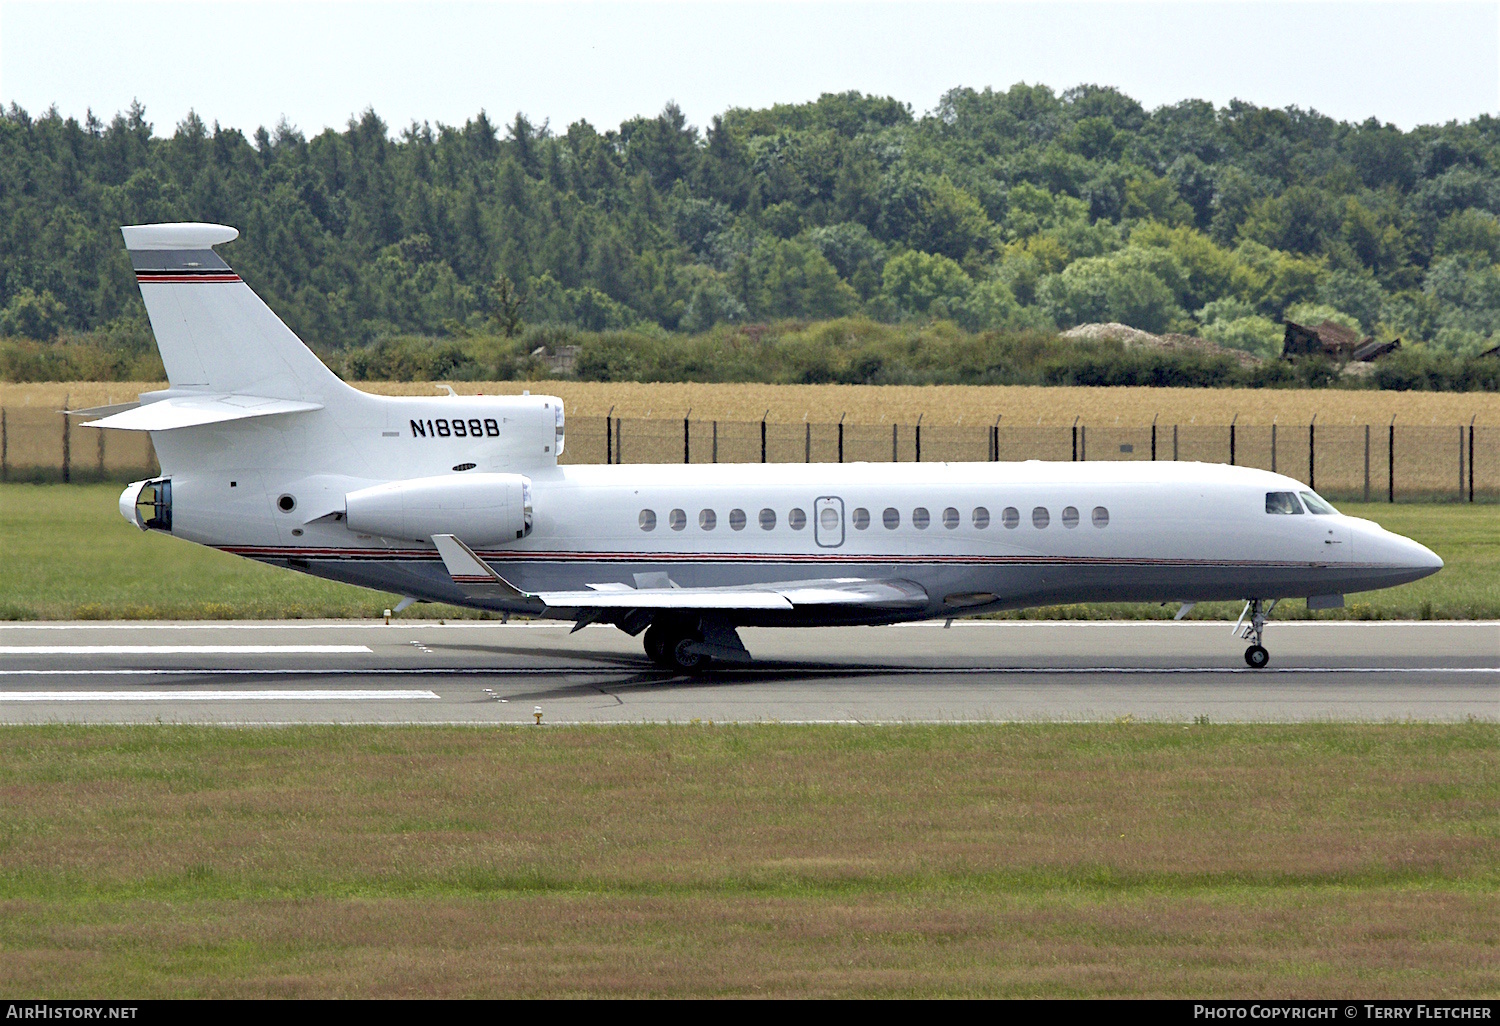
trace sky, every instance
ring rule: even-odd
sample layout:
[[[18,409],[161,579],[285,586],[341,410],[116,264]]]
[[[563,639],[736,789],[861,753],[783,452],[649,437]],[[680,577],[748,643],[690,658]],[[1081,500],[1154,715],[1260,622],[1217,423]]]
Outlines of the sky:
[[[396,132],[413,122],[461,124],[482,109],[503,122],[519,111],[558,130],[581,117],[603,130],[676,101],[697,126],[730,107],[813,100],[822,92],[852,90],[896,97],[924,114],[953,86],[1006,88],[1021,80],[1062,90],[1085,83],[1116,86],[1150,108],[1190,98],[1310,108],[1346,121],[1377,117],[1404,128],[1500,112],[1500,3],[1307,2],[1039,3],[1013,2],[590,3],[150,2],[0,2],[0,100],[38,114],[51,106],[81,119],[89,108],[105,120],[138,98],[159,135],[168,135],[191,108],[205,120],[250,132],[284,118],[310,136],[372,107]]]

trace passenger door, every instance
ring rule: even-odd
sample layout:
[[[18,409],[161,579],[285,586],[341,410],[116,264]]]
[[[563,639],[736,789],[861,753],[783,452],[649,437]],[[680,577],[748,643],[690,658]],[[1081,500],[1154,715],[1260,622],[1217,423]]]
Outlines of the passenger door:
[[[816,543],[819,547],[832,548],[842,546],[844,539],[844,504],[840,497],[820,497],[815,500],[814,519],[814,534]]]

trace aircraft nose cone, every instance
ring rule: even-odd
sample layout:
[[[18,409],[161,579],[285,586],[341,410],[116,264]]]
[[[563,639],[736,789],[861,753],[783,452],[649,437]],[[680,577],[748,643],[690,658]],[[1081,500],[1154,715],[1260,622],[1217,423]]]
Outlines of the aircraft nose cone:
[[[1443,568],[1444,562],[1436,553],[1419,543],[1411,542],[1412,546],[1417,550],[1420,555],[1417,565],[1421,568],[1435,571]]]
[[[1390,550],[1390,561],[1405,569],[1418,572],[1420,576],[1426,576],[1436,572],[1444,566],[1443,560],[1429,548],[1409,538],[1387,532],[1388,545]]]

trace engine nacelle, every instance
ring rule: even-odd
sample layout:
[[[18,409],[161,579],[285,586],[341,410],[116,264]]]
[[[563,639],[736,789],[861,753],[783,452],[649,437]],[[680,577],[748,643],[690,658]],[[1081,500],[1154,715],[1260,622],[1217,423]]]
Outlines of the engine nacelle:
[[[530,533],[532,525],[532,495],[530,479],[516,474],[482,473],[428,477],[391,482],[346,494],[345,525],[357,533],[428,542],[433,534],[453,534],[472,546],[484,546],[517,540]]]

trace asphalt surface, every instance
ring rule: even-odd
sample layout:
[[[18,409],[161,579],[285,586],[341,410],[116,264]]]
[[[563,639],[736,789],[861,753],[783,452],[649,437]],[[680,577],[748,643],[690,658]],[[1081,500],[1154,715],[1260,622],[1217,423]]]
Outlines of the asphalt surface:
[[[1272,623],[1265,637],[1273,662],[1266,670],[1250,671],[1228,623],[955,622],[876,628],[742,631],[755,663],[704,679],[675,677],[650,666],[637,639],[598,625],[570,635],[567,624],[312,622],[0,624],[0,722],[389,723],[534,724],[539,709],[544,724],[713,721],[866,722],[1141,719],[1281,722],[1500,719],[1500,623]]]

